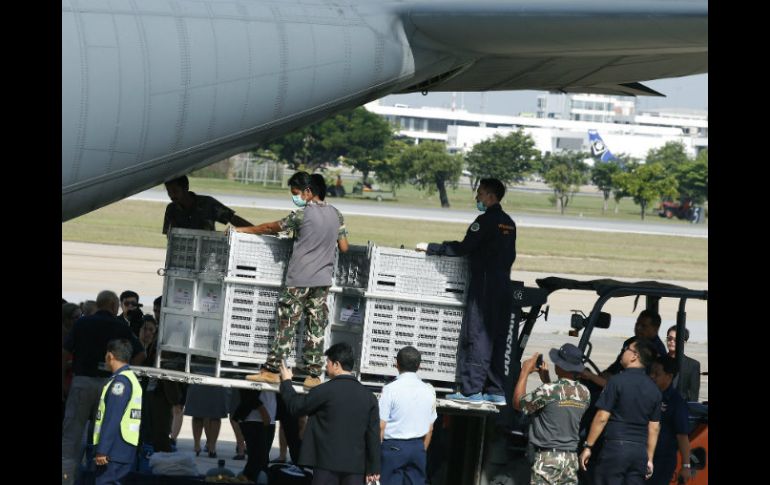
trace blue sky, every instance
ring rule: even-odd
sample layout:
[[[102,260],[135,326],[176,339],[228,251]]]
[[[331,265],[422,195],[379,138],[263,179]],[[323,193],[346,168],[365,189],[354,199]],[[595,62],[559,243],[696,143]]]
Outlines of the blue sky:
[[[666,95],[666,98],[654,97],[640,97],[637,105],[640,110],[660,108],[683,108],[708,110],[708,74],[642,82],[647,86]],[[459,110],[464,97],[465,108],[472,112],[484,112],[490,114],[515,115],[521,112],[536,112],[536,97],[543,91],[502,91],[498,92],[487,92],[483,101],[486,108],[482,109],[482,95],[478,92],[457,93],[456,105]],[[452,93],[428,93],[427,97],[419,93],[400,95],[393,95],[383,98],[383,104],[390,105],[397,103],[402,103],[414,107],[424,106],[445,107],[450,108]]]

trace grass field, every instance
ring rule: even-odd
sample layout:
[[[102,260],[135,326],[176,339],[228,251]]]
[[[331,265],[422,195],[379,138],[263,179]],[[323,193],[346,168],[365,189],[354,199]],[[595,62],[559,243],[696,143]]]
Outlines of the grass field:
[[[531,228],[519,228],[517,239],[517,258],[513,270],[611,276],[646,279],[706,281],[708,276],[708,240],[697,238]],[[166,237],[161,234],[165,203],[124,200],[62,224],[62,240],[147,247],[166,248]],[[399,247],[413,247],[418,242],[453,240],[462,239],[468,225],[460,224],[353,216],[346,218],[351,244],[365,244],[370,241],[382,246]],[[277,220],[287,215],[285,211],[241,208],[238,214],[253,223]],[[285,196],[286,190],[275,191]],[[201,192],[215,192],[207,188]]]
[[[613,220],[640,220],[639,207],[626,197],[619,202],[617,215],[614,211],[615,205],[614,200],[610,198],[607,212],[602,215],[603,197],[579,192],[569,204],[565,214],[574,215],[581,214],[585,217],[603,217]],[[272,197],[287,197],[288,189],[275,186],[263,186],[255,184],[245,184],[230,180],[206,178],[190,178],[191,190],[206,194],[256,195]],[[512,212],[539,214],[559,214],[549,199],[549,194],[523,191],[508,191],[502,202],[503,209]],[[397,189],[397,200],[384,200],[380,202],[370,199],[363,199],[350,196],[345,198],[361,203],[401,205],[415,207],[426,207],[439,208],[440,204],[437,193],[430,195],[410,185]],[[475,208],[474,193],[467,187],[459,187],[455,189],[448,188],[448,196],[452,209],[467,210]],[[687,221],[671,220],[658,217],[651,207],[644,218],[658,223],[687,224]],[[346,194],[352,194],[353,182],[345,181]],[[588,191],[596,191],[593,187],[584,189]]]

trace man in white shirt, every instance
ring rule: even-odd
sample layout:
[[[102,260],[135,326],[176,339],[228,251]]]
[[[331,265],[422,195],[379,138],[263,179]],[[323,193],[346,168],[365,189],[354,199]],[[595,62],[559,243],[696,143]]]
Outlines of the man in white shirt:
[[[392,485],[425,483],[426,452],[430,442],[434,423],[437,417],[436,408],[436,396],[434,388],[429,384],[425,383],[416,375],[421,359],[419,351],[408,345],[399,351],[396,358],[396,365],[399,371],[398,379],[383,387],[379,402],[380,425],[382,442],[381,451],[381,484]]]

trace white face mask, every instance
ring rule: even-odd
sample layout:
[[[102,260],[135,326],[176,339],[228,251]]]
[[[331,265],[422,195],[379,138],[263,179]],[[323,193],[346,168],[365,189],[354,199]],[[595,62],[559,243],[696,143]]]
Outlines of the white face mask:
[[[300,195],[292,195],[292,200],[294,204],[298,207],[302,207],[306,206],[307,202],[306,201],[302,199]]]

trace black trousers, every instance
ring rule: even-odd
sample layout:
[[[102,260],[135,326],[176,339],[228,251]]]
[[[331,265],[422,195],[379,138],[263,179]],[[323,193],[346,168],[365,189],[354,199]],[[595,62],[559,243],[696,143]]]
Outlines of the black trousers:
[[[282,397],[278,393],[277,400],[277,411],[276,420],[280,421],[282,427],[285,435],[290,456],[292,461],[295,462],[299,459],[299,456],[301,441],[299,434],[299,417],[293,416],[290,414]]]
[[[267,473],[267,468],[269,460],[269,455],[275,433],[275,425],[271,424],[265,425],[260,422],[248,421],[241,421],[239,424],[245,440],[248,453],[247,463],[244,468],[244,475],[250,480],[256,482],[260,471]]]
[[[619,440],[605,440],[603,448],[594,473],[595,485],[615,485],[619,484],[630,485],[643,485],[647,483],[645,478],[647,463],[647,455],[646,444],[638,442]]]
[[[146,438],[145,442],[153,446],[154,451],[165,452],[171,452],[171,447],[169,435],[171,430],[172,418],[172,406],[160,389],[148,393],[146,402],[149,413],[149,425],[146,429]]]
[[[364,484],[365,476],[364,474],[354,474],[330,471],[317,468],[314,468],[314,473],[312,485],[360,485]]]
[[[509,283],[501,282],[500,289],[485,294],[470,288],[469,295],[463,319],[460,338],[458,365],[460,369],[461,390],[463,394],[468,395],[486,391],[491,394],[504,395],[504,375],[506,339],[511,316]]]

